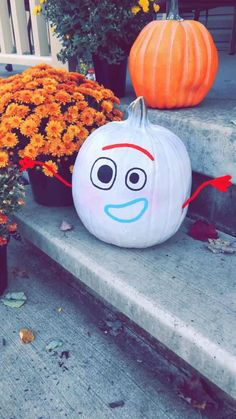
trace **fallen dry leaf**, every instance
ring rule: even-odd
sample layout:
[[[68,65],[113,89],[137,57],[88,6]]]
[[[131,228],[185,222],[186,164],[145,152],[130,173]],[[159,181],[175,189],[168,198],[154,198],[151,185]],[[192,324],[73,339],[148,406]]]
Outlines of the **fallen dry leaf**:
[[[213,239],[217,239],[218,237],[218,233],[216,230],[214,225],[200,220],[199,220],[195,222],[195,223],[191,225],[188,231],[188,235],[192,237],[193,239],[202,241],[206,241],[210,238]]]
[[[71,231],[73,228],[73,226],[66,221],[63,220],[61,226],[60,225],[60,230],[64,232],[69,231]]]
[[[30,329],[26,329],[22,328],[24,329],[20,329],[19,334],[21,341],[21,342],[25,344],[30,343],[33,341],[34,341],[35,337],[33,331]]]
[[[204,410],[206,409],[207,405],[206,401],[202,402],[201,403],[197,402],[194,401],[192,404],[194,408],[196,408],[200,410]]]
[[[221,253],[231,254],[236,253],[236,241],[231,243],[232,242],[225,241],[219,238],[220,239],[208,239],[208,242],[210,242],[206,245],[208,249],[214,253],[218,254]]]

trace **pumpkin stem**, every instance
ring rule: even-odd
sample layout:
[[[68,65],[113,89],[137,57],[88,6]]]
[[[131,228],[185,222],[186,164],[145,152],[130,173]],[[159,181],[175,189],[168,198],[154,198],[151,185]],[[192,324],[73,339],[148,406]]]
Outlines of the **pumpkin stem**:
[[[178,0],[169,0],[169,12],[168,10],[167,20],[172,20],[183,21],[183,18],[180,17],[179,12],[179,7]]]
[[[137,124],[140,128],[146,126],[149,121],[148,122],[147,108],[145,104],[144,97],[140,96],[136,99],[129,105],[128,110],[129,115],[128,119],[130,123],[134,123],[137,127]]]

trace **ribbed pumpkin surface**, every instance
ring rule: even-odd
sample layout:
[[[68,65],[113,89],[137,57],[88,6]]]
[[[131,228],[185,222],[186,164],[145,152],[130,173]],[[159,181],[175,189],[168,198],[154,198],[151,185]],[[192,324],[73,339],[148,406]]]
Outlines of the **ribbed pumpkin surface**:
[[[148,24],[140,33],[132,47],[129,60],[129,68],[132,82],[137,96],[144,96],[147,105],[154,108],[173,108],[190,107],[199,104],[209,91],[214,81],[217,72],[218,64],[218,56],[216,48],[212,38],[208,30],[200,22],[187,20],[186,21],[164,20],[166,21],[154,21]]]

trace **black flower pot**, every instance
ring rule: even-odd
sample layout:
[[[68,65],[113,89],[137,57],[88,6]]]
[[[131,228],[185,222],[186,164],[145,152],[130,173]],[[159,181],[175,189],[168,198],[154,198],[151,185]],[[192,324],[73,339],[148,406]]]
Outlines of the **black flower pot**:
[[[2,295],[7,287],[8,283],[7,266],[7,245],[3,245],[5,246],[0,246],[0,295]]]
[[[125,96],[126,83],[127,65],[127,58],[118,64],[110,64],[96,55],[93,55],[93,61],[96,79],[97,82],[104,85],[104,87],[108,88],[112,90],[116,96],[120,98]]]
[[[28,171],[31,187],[33,194],[34,199],[38,204],[50,207],[56,207],[69,206],[73,204],[72,193],[72,189],[64,184],[56,178],[47,176],[40,170],[33,169],[29,169]],[[72,175],[69,171],[69,167],[72,163],[66,162],[61,169],[60,167],[60,176],[68,182],[71,183],[72,179]]]

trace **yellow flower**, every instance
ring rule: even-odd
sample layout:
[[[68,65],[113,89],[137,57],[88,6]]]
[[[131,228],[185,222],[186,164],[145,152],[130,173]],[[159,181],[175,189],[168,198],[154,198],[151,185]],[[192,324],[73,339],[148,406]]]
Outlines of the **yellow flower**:
[[[63,144],[60,142],[57,141],[50,144],[50,154],[51,152],[52,156],[57,157],[62,157],[65,153],[65,149],[64,144]]]
[[[84,140],[88,137],[89,133],[89,132],[86,128],[82,127],[84,128],[81,128],[79,135],[79,139]]]
[[[103,109],[107,112],[111,112],[112,108],[113,110],[113,105],[111,101],[109,100],[104,100],[101,105],[102,109]]]
[[[88,108],[84,110],[80,115],[80,119],[83,124],[89,126],[93,125],[94,120],[93,115],[95,113],[91,112],[91,108]]]
[[[48,123],[45,130],[49,138],[54,137],[56,137],[60,135],[63,130],[63,127],[61,123],[57,121],[51,120],[53,121],[48,122]]]
[[[7,133],[4,139],[3,144],[4,142],[4,147],[8,148],[12,148],[16,145],[18,144],[18,139],[16,135],[17,134],[11,133]]]
[[[138,6],[133,6],[131,9],[132,13],[135,15],[142,9]]]
[[[8,153],[4,151],[0,151],[0,168],[5,168],[8,164]]]
[[[39,0],[41,5],[42,4],[43,4],[47,2],[47,0]]]
[[[43,146],[44,142],[44,137],[40,134],[36,134],[32,136],[30,143],[30,145],[36,148],[37,149],[38,149]]]
[[[36,92],[36,93],[33,94],[31,98],[31,102],[35,104],[35,105],[39,105],[43,103],[45,101],[45,97],[42,95]]]
[[[21,118],[17,116],[12,116],[14,117],[9,117],[6,122],[8,123],[5,125],[9,127],[9,129],[18,128],[19,128],[20,124],[22,123],[22,119]]]
[[[106,120],[105,115],[101,112],[96,112],[95,118],[95,122],[96,122],[98,126],[101,126],[105,124]]]
[[[158,4],[154,4],[153,7],[153,8],[156,14],[160,9],[160,6]]]
[[[45,162],[47,165],[51,167],[54,171],[55,172],[57,173],[58,171],[58,167],[56,163],[51,160],[49,160]],[[49,177],[53,177],[53,173],[45,167],[43,165],[43,169],[42,169],[45,175]]]
[[[70,141],[71,142],[65,142],[64,145],[64,154],[68,156],[73,154],[77,149],[77,148],[76,144]]]
[[[18,105],[14,103],[13,103],[9,105],[8,106],[6,110],[6,115],[11,116],[20,116],[18,117],[23,118],[27,115],[29,111],[29,107],[24,105]]]
[[[72,141],[74,137],[79,135],[79,133],[82,127],[81,127],[77,125],[70,125],[68,128],[67,133],[65,135],[67,134],[67,137],[65,137],[66,138],[68,139],[69,137]],[[64,136],[63,138],[64,139]]]
[[[31,159],[35,159],[37,155],[37,149],[30,144],[28,144],[25,148],[25,149],[20,152],[22,153],[19,153],[20,157],[24,158],[25,157],[30,157]]]
[[[22,123],[20,127],[20,131],[23,135],[28,136],[32,136],[32,135],[37,133],[38,131],[38,125],[36,121],[32,118],[29,117],[29,118]]]
[[[71,101],[71,96],[67,93],[62,91],[58,91],[55,95],[55,99],[60,103],[65,104]]]
[[[143,12],[147,13],[149,10],[149,0],[139,0],[138,3],[141,7],[143,11]]]
[[[40,5],[36,5],[33,10],[33,15],[35,16],[41,13],[42,9],[42,6]]]

